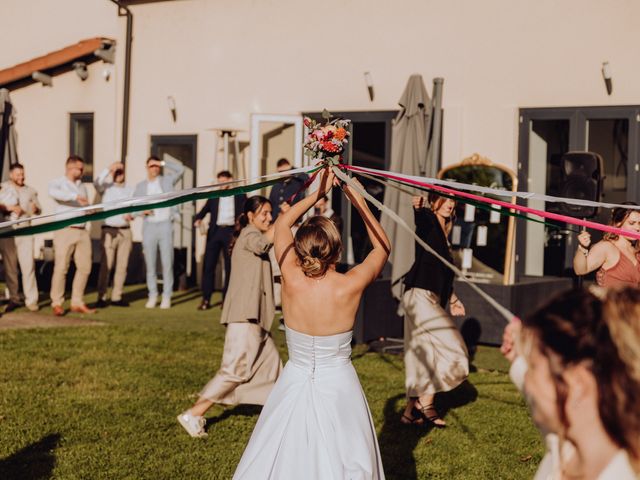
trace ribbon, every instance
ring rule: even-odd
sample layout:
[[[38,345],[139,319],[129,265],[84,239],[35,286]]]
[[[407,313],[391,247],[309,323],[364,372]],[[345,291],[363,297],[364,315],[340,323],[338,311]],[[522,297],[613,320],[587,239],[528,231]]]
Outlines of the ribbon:
[[[438,192],[475,200],[479,202],[499,205],[504,208],[532,214],[537,216],[601,231],[623,236],[629,238],[640,239],[640,233],[630,231],[611,226],[558,214],[534,209],[532,208],[493,199],[489,199],[481,196],[427,183],[421,180],[416,180],[413,178],[421,178],[399,174],[395,174],[385,171],[369,169],[347,165],[342,165],[345,169],[356,172],[366,172],[375,175],[400,181],[401,183],[422,186]],[[626,208],[625,204],[620,207]]]
[[[562,197],[552,196],[533,192],[511,191],[473,185],[439,179],[402,174],[397,174],[406,179],[422,182],[427,182],[432,185],[439,185],[458,190],[474,191],[476,192],[508,198],[515,197],[527,200],[532,199],[541,200],[550,203],[563,203],[581,206],[587,206],[597,208],[619,208],[636,210],[640,210],[640,205],[635,205],[608,203]],[[349,166],[351,169],[369,173],[375,175],[384,175],[391,172],[364,167]]]
[[[169,207],[190,201],[201,199],[216,198],[236,195],[242,193],[247,193],[267,187],[279,182],[282,178],[304,172],[314,172],[318,167],[307,167],[258,177],[251,183],[227,189],[221,189],[221,187],[250,182],[250,180],[239,180],[204,186],[173,192],[137,197],[129,199],[86,206],[66,211],[0,223],[0,238],[29,235],[57,230],[75,224],[104,219],[116,215],[157,208]],[[14,228],[21,223],[43,220],[46,222],[19,228]],[[68,216],[73,214],[72,218],[55,219],[61,216]]]
[[[348,185],[380,210],[390,217],[403,228],[408,231],[423,248],[437,258],[457,275],[459,280],[465,282],[493,307],[509,322],[516,317],[514,314],[500,304],[475,284],[465,277],[462,271],[439,254],[430,246],[419,237],[411,227],[395,212],[384,205],[359,186],[336,166],[332,166],[333,172],[340,180]],[[346,164],[339,167],[350,169]]]

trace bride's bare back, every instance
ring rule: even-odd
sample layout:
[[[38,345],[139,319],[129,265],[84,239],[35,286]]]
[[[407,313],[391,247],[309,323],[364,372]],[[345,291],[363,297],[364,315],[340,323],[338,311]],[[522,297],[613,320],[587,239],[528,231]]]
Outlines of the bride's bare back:
[[[321,179],[321,188],[293,206],[285,213],[279,216],[275,226],[275,251],[282,273],[282,307],[286,325],[296,331],[315,336],[326,336],[345,332],[353,328],[355,317],[364,289],[377,278],[387,260],[390,249],[389,240],[368,207],[363,198],[349,187],[345,187],[345,192],[364,219],[373,246],[372,250],[363,262],[344,274],[335,271],[335,263],[325,261],[336,257],[336,247],[339,253],[340,245],[332,245],[330,249],[326,241],[318,240],[318,245],[310,244],[309,238],[327,238],[326,231],[336,228],[326,219],[307,220],[299,230],[313,233],[313,229],[317,229],[321,235],[308,235],[303,247],[299,241],[296,249],[291,231],[292,224],[331,188],[332,174],[325,171]],[[337,232],[328,232],[330,238],[336,236]],[[314,258],[308,251],[316,252]],[[318,250],[324,251],[324,255],[318,254]]]

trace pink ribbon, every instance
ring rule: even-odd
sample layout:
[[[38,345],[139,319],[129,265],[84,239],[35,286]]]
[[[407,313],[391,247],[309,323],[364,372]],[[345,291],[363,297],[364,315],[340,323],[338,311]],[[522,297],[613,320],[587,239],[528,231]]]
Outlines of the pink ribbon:
[[[537,216],[597,230],[640,240],[640,233],[625,230],[611,226],[558,214],[538,210],[528,207],[488,198],[440,186],[434,185],[395,175],[389,172],[381,173],[375,173],[370,170],[359,169],[359,167],[350,165],[339,165],[343,168],[355,172],[360,172],[396,180],[407,184],[411,184],[426,187],[432,190],[475,200],[481,202],[497,205],[509,209],[516,210]]]

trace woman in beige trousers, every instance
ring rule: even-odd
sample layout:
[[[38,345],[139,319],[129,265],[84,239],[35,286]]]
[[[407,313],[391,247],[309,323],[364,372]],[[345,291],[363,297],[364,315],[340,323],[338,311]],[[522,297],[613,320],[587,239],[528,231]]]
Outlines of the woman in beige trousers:
[[[206,437],[204,413],[214,404],[264,404],[282,369],[282,363],[270,331],[275,312],[271,267],[268,254],[273,242],[272,207],[266,198],[254,195],[246,201],[243,211],[236,223],[235,239],[232,244],[230,285],[224,300],[221,321],[226,327],[223,357],[220,368],[214,377],[203,389],[198,400],[193,407],[178,416],[178,421],[192,437]]]
[[[439,427],[447,425],[434,408],[434,398],[436,393],[452,390],[467,378],[469,369],[467,349],[459,332],[446,310],[448,306],[452,315],[465,315],[464,305],[453,291],[454,273],[434,256],[416,243],[415,262],[405,278],[405,292],[401,303],[404,311],[404,336],[407,403],[401,419],[402,423],[422,424],[426,420]],[[414,196],[413,203],[417,235],[443,257],[453,262],[447,237],[452,227],[455,202],[431,193],[428,199]]]

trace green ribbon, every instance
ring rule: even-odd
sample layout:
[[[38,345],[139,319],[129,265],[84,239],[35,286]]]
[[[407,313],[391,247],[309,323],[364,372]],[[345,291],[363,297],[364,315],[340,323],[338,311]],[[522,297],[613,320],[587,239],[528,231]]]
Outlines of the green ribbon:
[[[91,221],[102,220],[109,217],[117,215],[159,208],[169,207],[195,200],[204,199],[225,197],[255,191],[272,185],[281,181],[282,177],[273,180],[227,189],[222,189],[211,192],[196,192],[157,202],[110,209],[98,212],[87,213],[81,216],[18,228],[6,227],[0,230],[0,238],[30,235],[58,230],[72,225]]]

